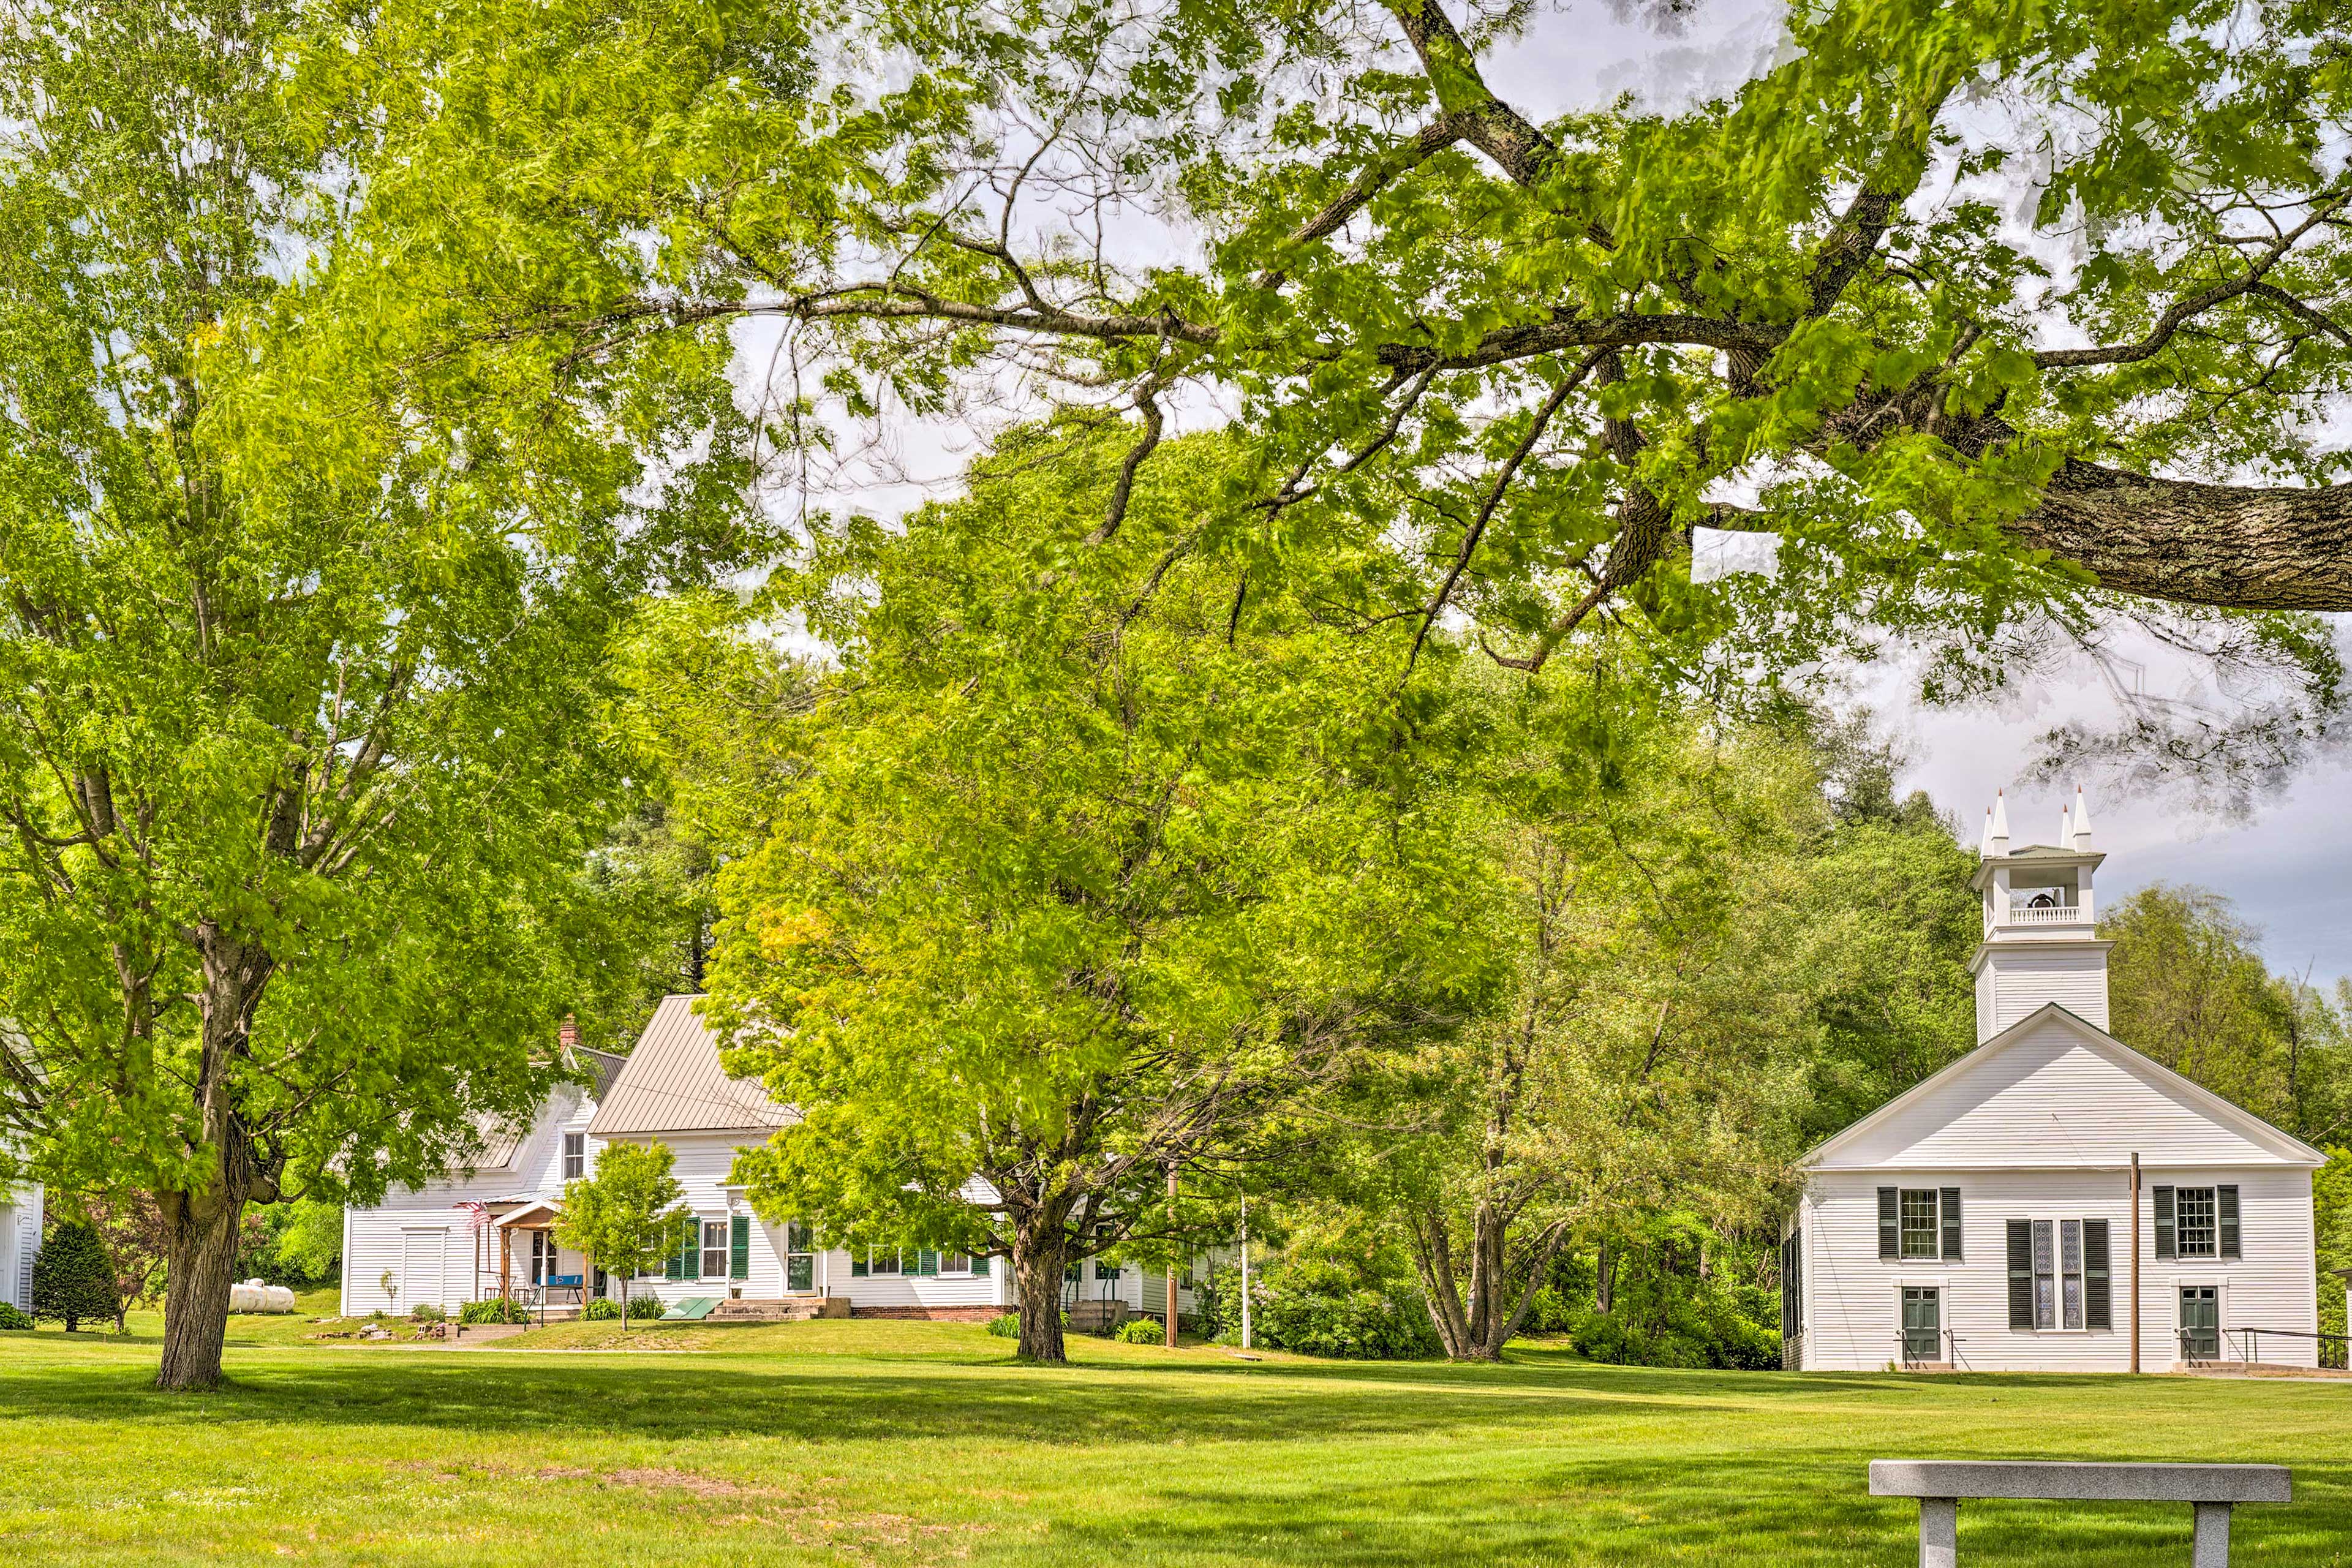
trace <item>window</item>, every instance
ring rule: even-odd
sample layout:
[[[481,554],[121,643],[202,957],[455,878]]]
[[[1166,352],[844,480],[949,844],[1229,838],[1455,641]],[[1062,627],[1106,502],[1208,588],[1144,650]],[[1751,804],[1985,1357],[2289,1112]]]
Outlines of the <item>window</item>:
[[[1792,1231],[1781,1245],[1781,1330],[1784,1341],[1793,1339],[1802,1332],[1801,1246],[1801,1229]]]
[[[1962,1258],[1961,1195],[1958,1188],[1903,1189],[1884,1187],[1877,1189],[1880,1258],[1891,1260],[1933,1260],[1959,1261]]]
[[[2154,1186],[2156,1254],[2159,1258],[2236,1259],[2241,1256],[2240,1193],[2237,1185],[2191,1187]]]
[[[2107,1220],[2100,1219],[2018,1220],[2008,1221],[2009,1323],[2012,1330],[2106,1330],[2112,1327]]]
[[[1939,1232],[1936,1190],[1901,1190],[1901,1256],[1907,1259],[1939,1258]]]
[[[943,1274],[963,1274],[974,1272],[972,1260],[964,1254],[942,1254],[929,1249],[874,1247],[862,1254],[853,1253],[852,1275],[929,1277]],[[1077,1264],[1068,1265],[1068,1277],[1075,1279]]]
[[[2179,1257],[2215,1257],[2219,1255],[2216,1193],[2212,1187],[2183,1188],[2177,1189],[2177,1249]]]
[[[2049,1329],[2056,1326],[2053,1279],[2053,1222],[2046,1220],[2032,1221],[2032,1259],[2034,1280],[2033,1326],[2038,1329]]]
[[[730,1247],[729,1226],[724,1220],[705,1220],[701,1226],[700,1277],[707,1279],[727,1277]]]
[[[2083,1329],[2082,1221],[2070,1219],[2060,1222],[2060,1247],[2061,1323],[2067,1331]]]
[[[562,1137],[562,1174],[566,1181],[579,1179],[585,1175],[585,1132],[567,1132]]]
[[[535,1230],[530,1233],[531,1241],[529,1279],[531,1284],[543,1285],[555,1271],[556,1253],[554,1239],[550,1232]]]
[[[791,1292],[808,1292],[814,1290],[814,1247],[811,1229],[804,1222],[792,1221],[785,1226],[786,1258],[785,1262],[786,1289]]]

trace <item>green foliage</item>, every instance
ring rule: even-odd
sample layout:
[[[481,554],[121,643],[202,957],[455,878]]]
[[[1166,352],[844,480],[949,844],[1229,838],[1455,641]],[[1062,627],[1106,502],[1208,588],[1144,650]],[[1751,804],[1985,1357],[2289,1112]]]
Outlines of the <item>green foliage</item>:
[[[1018,1312],[1008,1312],[991,1319],[985,1325],[986,1331],[991,1336],[1008,1339],[1018,1339],[1020,1318]]]
[[[622,1280],[625,1298],[628,1280],[657,1271],[675,1237],[685,1189],[673,1174],[674,1153],[658,1142],[644,1144],[612,1142],[599,1154],[594,1174],[568,1182],[555,1233],[565,1244],[583,1253],[612,1277]],[[638,1301],[629,1300],[632,1317]]]
[[[1114,1336],[1118,1342],[1133,1344],[1165,1344],[1165,1326],[1157,1320],[1139,1317],[1122,1324]]]
[[[2305,983],[2272,974],[2257,949],[2259,934],[2237,917],[2227,899],[2205,889],[2156,885],[2141,889],[2101,912],[2101,933],[2116,942],[2110,953],[2111,1030],[2121,1040],[2235,1103],[2316,1145],[2342,1140],[2352,1124],[2352,987],[2341,988],[2333,1002]]]
[[[436,1303],[427,1302],[418,1302],[412,1306],[408,1314],[413,1321],[424,1324],[434,1324],[446,1321],[447,1315],[444,1309]]]
[[[1377,1043],[1391,1019],[1483,980],[1480,951],[1449,940],[1457,907],[1447,824],[1402,807],[1413,785],[1386,741],[1391,689],[1350,640],[1318,626],[1276,580],[1245,587],[1226,566],[1191,558],[1181,531],[1220,492],[1229,444],[1188,438],[1151,468],[1116,538],[1089,546],[1121,448],[1097,427],[1069,420],[1012,437],[973,471],[968,500],[922,510],[899,532],[855,521],[820,534],[804,570],[781,584],[845,660],[782,745],[805,760],[768,806],[769,837],[725,869],[710,1016],[739,1042],[729,1059],[803,1116],[736,1166],[763,1214],[824,1215],[830,1239],[1013,1252],[1016,1278],[1057,1285],[1064,1259],[1126,1247],[1140,1257],[1229,1235],[1229,1212],[1196,1182],[1171,1214],[1164,1174],[1242,1157],[1307,1089]],[[1006,1236],[961,1190],[977,1171],[1034,1229]]]
[[[76,1331],[85,1320],[115,1321],[120,1302],[115,1291],[111,1267],[96,1229],[87,1223],[68,1220],[53,1226],[36,1254],[33,1268],[31,1300],[33,1317],[62,1321],[68,1332]]]
[[[457,1321],[463,1325],[510,1323],[522,1323],[529,1321],[529,1314],[520,1304],[500,1297],[490,1297],[461,1304]]]
[[[1308,1354],[1354,1360],[1405,1359],[1434,1354],[1441,1349],[1424,1305],[1408,1289],[1383,1289],[1367,1284],[1356,1271],[1330,1262],[1307,1262],[1252,1271],[1252,1333],[1254,1343]],[[1224,1342],[1239,1342],[1240,1283],[1237,1267],[1215,1269],[1202,1316],[1211,1337]]]
[[[341,1205],[316,1198],[304,1198],[289,1204],[271,1205],[249,1215],[240,1244],[236,1271],[238,1279],[260,1278],[269,1283],[299,1289],[332,1281],[340,1276],[344,1212]]]
[[[351,140],[385,235],[373,247],[427,329],[561,404],[574,379],[617,395],[659,374],[663,342],[736,314],[788,320],[772,385],[777,442],[814,465],[887,408],[961,413],[1020,374],[1125,398],[1155,434],[1171,384],[1227,398],[1248,448],[1227,496],[1193,538],[1233,562],[1307,562],[1331,615],[1366,627],[1463,610],[1497,649],[1524,658],[1630,633],[1729,684],[1767,680],[1840,649],[1875,657],[1889,636],[1950,655],[1928,677],[1944,692],[1997,684],[2053,621],[2078,630],[2115,600],[2091,583],[2204,602],[2235,596],[2215,581],[2102,553],[2102,531],[2020,527],[2062,461],[2088,459],[2316,483],[2344,471],[2314,407],[2352,383],[2337,315],[2352,286],[2331,135],[2347,110],[2343,28],[2332,6],[2264,0],[2224,28],[2207,0],[2002,5],[1850,0],[1788,6],[1773,61],[1717,99],[1652,112],[1619,106],[1556,119],[1507,110],[1481,74],[1538,13],[1237,5],[1124,12],[1053,2],[1014,22],[964,2],[812,14],[722,0],[612,0],[556,7],[400,2],[334,16],[310,40],[296,98]],[[2242,629],[2305,687],[2297,711],[2323,718],[2343,701],[2333,640],[2307,618],[2279,612]],[[1716,520],[1780,534],[1778,576],[1696,572],[1685,530]],[[1175,233],[1126,266],[1091,226],[1133,203]],[[1755,485],[1767,516],[1726,514],[1719,493]],[[2075,505],[2139,505],[2077,483]]]
[[[649,1320],[660,1318],[667,1309],[665,1304],[656,1295],[629,1296],[625,1304],[625,1320]]]
[[[622,1321],[623,1311],[620,1303],[610,1299],[597,1298],[587,1302],[581,1314],[583,1320],[593,1321]]]
[[[37,1173],[65,1188],[140,1186],[156,1194],[173,1253],[208,1265],[173,1270],[167,1289],[226,1279],[244,1205],[298,1192],[364,1202],[471,1156],[490,1126],[528,1117],[551,1084],[545,1045],[576,994],[594,900],[585,858],[607,822],[642,804],[611,727],[613,656],[644,595],[721,577],[768,554],[775,534],[740,499],[742,424],[727,392],[723,332],[670,346],[659,391],[515,413],[498,365],[463,355],[419,361],[377,257],[345,228],[365,178],[290,115],[284,74],[297,8],[271,2],[186,15],[154,0],[31,11],[0,34],[0,1017],[10,1019],[0,1110]],[[185,1299],[167,1316],[164,1383],[200,1387],[215,1379],[223,1300]],[[662,454],[689,446],[711,458],[676,470]]]
[[[0,1301],[0,1331],[32,1331],[36,1325],[36,1320],[10,1302]]]

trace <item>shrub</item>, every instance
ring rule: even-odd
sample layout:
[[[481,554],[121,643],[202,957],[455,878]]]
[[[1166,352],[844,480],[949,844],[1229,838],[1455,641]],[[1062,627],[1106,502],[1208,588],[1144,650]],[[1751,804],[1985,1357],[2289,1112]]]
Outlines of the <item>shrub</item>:
[[[1253,1341],[1264,1346],[1344,1359],[1401,1359],[1433,1354],[1439,1347],[1421,1300],[1402,1288],[1380,1289],[1364,1282],[1352,1271],[1327,1262],[1301,1262],[1252,1273]],[[1239,1268],[1224,1266],[1196,1289],[1203,1331],[1213,1340],[1237,1343],[1240,1325]]]
[[[1115,1337],[1120,1342],[1133,1344],[1165,1344],[1165,1327],[1160,1321],[1149,1318],[1136,1318],[1123,1324],[1117,1331]]]
[[[1009,1339],[1018,1339],[1020,1320],[1018,1312],[1008,1312],[989,1321],[985,1326],[987,1332],[992,1336]]]
[[[527,1321],[528,1313],[518,1304],[499,1296],[466,1303],[459,1310],[459,1322],[469,1325],[490,1323],[520,1323]]]
[[[582,1316],[583,1321],[603,1321],[622,1320],[622,1310],[619,1303],[615,1300],[599,1298],[589,1301],[583,1310]]]
[[[10,1302],[0,1301],[0,1331],[31,1331],[35,1326],[35,1321]]]
[[[657,1296],[648,1294],[631,1297],[626,1307],[626,1317],[631,1320],[658,1319],[667,1310],[666,1305]]]
[[[34,1264],[32,1289],[33,1317],[63,1321],[68,1332],[76,1331],[83,1320],[114,1320],[119,1307],[112,1269],[96,1229],[83,1222],[58,1223],[40,1247]]]
[[[442,1307],[436,1303],[428,1302],[417,1302],[411,1309],[409,1314],[412,1320],[420,1323],[437,1323],[446,1321],[447,1315]]]

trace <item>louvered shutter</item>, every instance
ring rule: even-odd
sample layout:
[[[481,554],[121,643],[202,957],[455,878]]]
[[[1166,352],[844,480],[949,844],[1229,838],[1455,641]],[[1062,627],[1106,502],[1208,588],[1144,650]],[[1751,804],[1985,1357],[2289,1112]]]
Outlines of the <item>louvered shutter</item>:
[[[740,1280],[748,1279],[751,1222],[748,1215],[731,1216],[730,1262],[730,1279]]]
[[[670,1244],[664,1266],[664,1278],[669,1280],[678,1280],[688,1278],[683,1266],[685,1248],[681,1244],[682,1226],[674,1224],[670,1238]]]
[[[2160,1258],[2171,1258],[2177,1257],[2175,1188],[2169,1185],[2158,1185],[2153,1188],[2155,1241],[2156,1256]]]
[[[1895,1259],[1900,1257],[1900,1239],[1899,1193],[1895,1187],[1882,1187],[1877,1189],[1879,1228],[1879,1257],[1884,1259]]]
[[[2108,1224],[2105,1219],[2086,1219],[2083,1223],[2084,1274],[2085,1320],[2087,1329],[2105,1330],[2113,1328],[2109,1271],[2109,1245]]]
[[[1948,1261],[1962,1260],[1961,1195],[1958,1188],[1946,1187],[1939,1190],[1939,1215],[1941,1226],[1941,1258]]]
[[[940,1253],[930,1249],[919,1249],[918,1256],[918,1260],[915,1271],[919,1277],[936,1277],[940,1270]]]
[[[2217,1187],[2216,1197],[2220,1257],[2226,1258],[2241,1258],[2241,1234],[2239,1188],[2233,1184]]]
[[[2033,1306],[2033,1280],[2031,1221],[2025,1220],[2010,1220],[2006,1230],[2010,1327],[2013,1330],[2031,1330],[2034,1327]]]
[[[853,1250],[851,1258],[851,1274],[853,1278],[861,1277],[868,1277],[870,1273],[869,1256],[867,1249],[860,1247]]]

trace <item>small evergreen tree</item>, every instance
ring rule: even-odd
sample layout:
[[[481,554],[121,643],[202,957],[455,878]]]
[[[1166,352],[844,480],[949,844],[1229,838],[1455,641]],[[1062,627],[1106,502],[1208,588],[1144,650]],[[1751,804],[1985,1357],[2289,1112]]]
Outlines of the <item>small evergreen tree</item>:
[[[85,1222],[66,1222],[56,1226],[41,1247],[35,1260],[33,1280],[33,1316],[63,1321],[68,1332],[76,1331],[83,1319],[115,1319],[119,1306],[111,1264],[96,1229]]]

